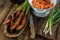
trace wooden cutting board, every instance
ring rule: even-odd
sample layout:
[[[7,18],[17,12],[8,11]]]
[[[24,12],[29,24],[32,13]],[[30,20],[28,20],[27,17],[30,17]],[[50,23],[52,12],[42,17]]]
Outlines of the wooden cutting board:
[[[45,27],[46,22],[49,16],[48,16],[44,18],[39,18],[35,16],[34,17],[34,21],[35,25],[36,33],[37,34],[48,39],[53,39],[54,40],[58,39],[57,36],[57,35],[60,33],[56,31],[59,29],[56,28],[58,28],[60,23],[57,23],[57,24],[53,26],[52,31],[52,35],[47,34],[46,36],[43,32],[43,30]],[[55,8],[58,9],[60,9],[60,1],[58,0],[57,4]],[[52,12],[51,10],[50,14]],[[59,35],[58,37],[60,37]]]
[[[34,17],[35,22],[34,20],[35,26],[35,28],[36,34],[41,36],[47,39],[54,39],[55,40],[56,38],[56,31],[59,26],[59,23],[53,26],[52,31],[52,35],[47,34],[46,36],[43,32],[43,31],[45,27],[45,26],[48,16],[44,18],[39,18],[35,16]]]

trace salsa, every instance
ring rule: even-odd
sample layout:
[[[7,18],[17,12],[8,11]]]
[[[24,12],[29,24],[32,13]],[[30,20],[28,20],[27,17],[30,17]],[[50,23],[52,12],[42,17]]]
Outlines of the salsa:
[[[32,3],[33,7],[42,9],[46,9],[52,7],[53,5],[53,3],[51,3],[51,0],[32,0]]]

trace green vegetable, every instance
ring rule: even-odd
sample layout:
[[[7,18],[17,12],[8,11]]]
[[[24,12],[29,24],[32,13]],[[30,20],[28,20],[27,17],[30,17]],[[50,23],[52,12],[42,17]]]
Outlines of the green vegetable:
[[[25,13],[25,15],[27,15],[30,9],[30,4],[27,8],[27,9]]]
[[[21,8],[25,13],[26,11],[28,6],[30,6],[28,2],[28,0],[24,0],[26,1],[24,2],[17,8],[15,12],[16,12]]]
[[[46,35],[50,30],[50,34],[52,34],[52,30],[51,30],[53,25],[58,24],[56,23],[60,22],[60,10],[57,10],[53,8],[53,10],[48,19],[45,27],[43,33],[44,31]]]

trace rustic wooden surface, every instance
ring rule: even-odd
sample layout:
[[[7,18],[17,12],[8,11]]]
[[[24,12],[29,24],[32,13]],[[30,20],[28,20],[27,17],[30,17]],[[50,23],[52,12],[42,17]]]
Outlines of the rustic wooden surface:
[[[7,0],[5,4],[4,5],[6,6],[2,7],[1,6],[0,17],[0,26],[1,24],[6,16],[7,16],[9,11],[10,11],[12,6],[13,6],[13,3],[9,2],[9,0]],[[3,0],[1,0],[1,1],[2,1]],[[2,11],[2,9],[3,9],[3,10]]]
[[[28,25],[26,28],[20,36],[15,38],[9,38],[4,35],[3,31],[3,27],[1,26],[4,20],[7,16],[7,14],[8,16],[10,12],[14,10],[17,6],[18,5],[15,5],[8,0],[4,2],[6,3],[2,5],[2,8],[0,4],[0,27],[1,25],[0,30],[0,40],[52,40],[50,39],[55,40],[60,40],[60,23],[59,23],[55,25],[54,25],[53,29],[53,33],[50,37],[49,33],[48,35],[44,35],[43,31],[46,21],[48,17],[48,16],[44,18],[39,18],[33,15],[34,17],[34,21],[36,34],[36,37],[33,39],[30,38],[30,30]],[[57,8],[58,5],[60,5],[59,1],[60,2],[59,0],[58,1],[56,8]],[[1,0],[0,2],[1,4]],[[3,5],[4,5],[4,6],[3,7]]]

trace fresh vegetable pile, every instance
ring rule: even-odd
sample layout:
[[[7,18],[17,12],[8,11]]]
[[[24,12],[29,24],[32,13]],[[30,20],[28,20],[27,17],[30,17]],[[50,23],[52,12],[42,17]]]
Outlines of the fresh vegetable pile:
[[[16,10],[17,11],[12,12],[9,17],[4,23],[4,25],[7,25],[8,27],[9,32],[12,33],[16,33],[13,31],[19,31],[24,27],[26,23],[28,18],[27,17],[30,11],[30,6],[28,2],[28,0],[24,0],[26,1],[22,3]]]
[[[44,31],[46,35],[49,31],[50,33],[51,34],[52,34],[52,30],[51,30],[53,25],[58,24],[56,23],[60,22],[60,10],[57,10],[53,8],[53,10],[48,19],[44,30],[43,33]]]
[[[49,8],[53,6],[53,3],[51,3],[51,0],[32,0],[32,3],[35,8],[45,9]]]

